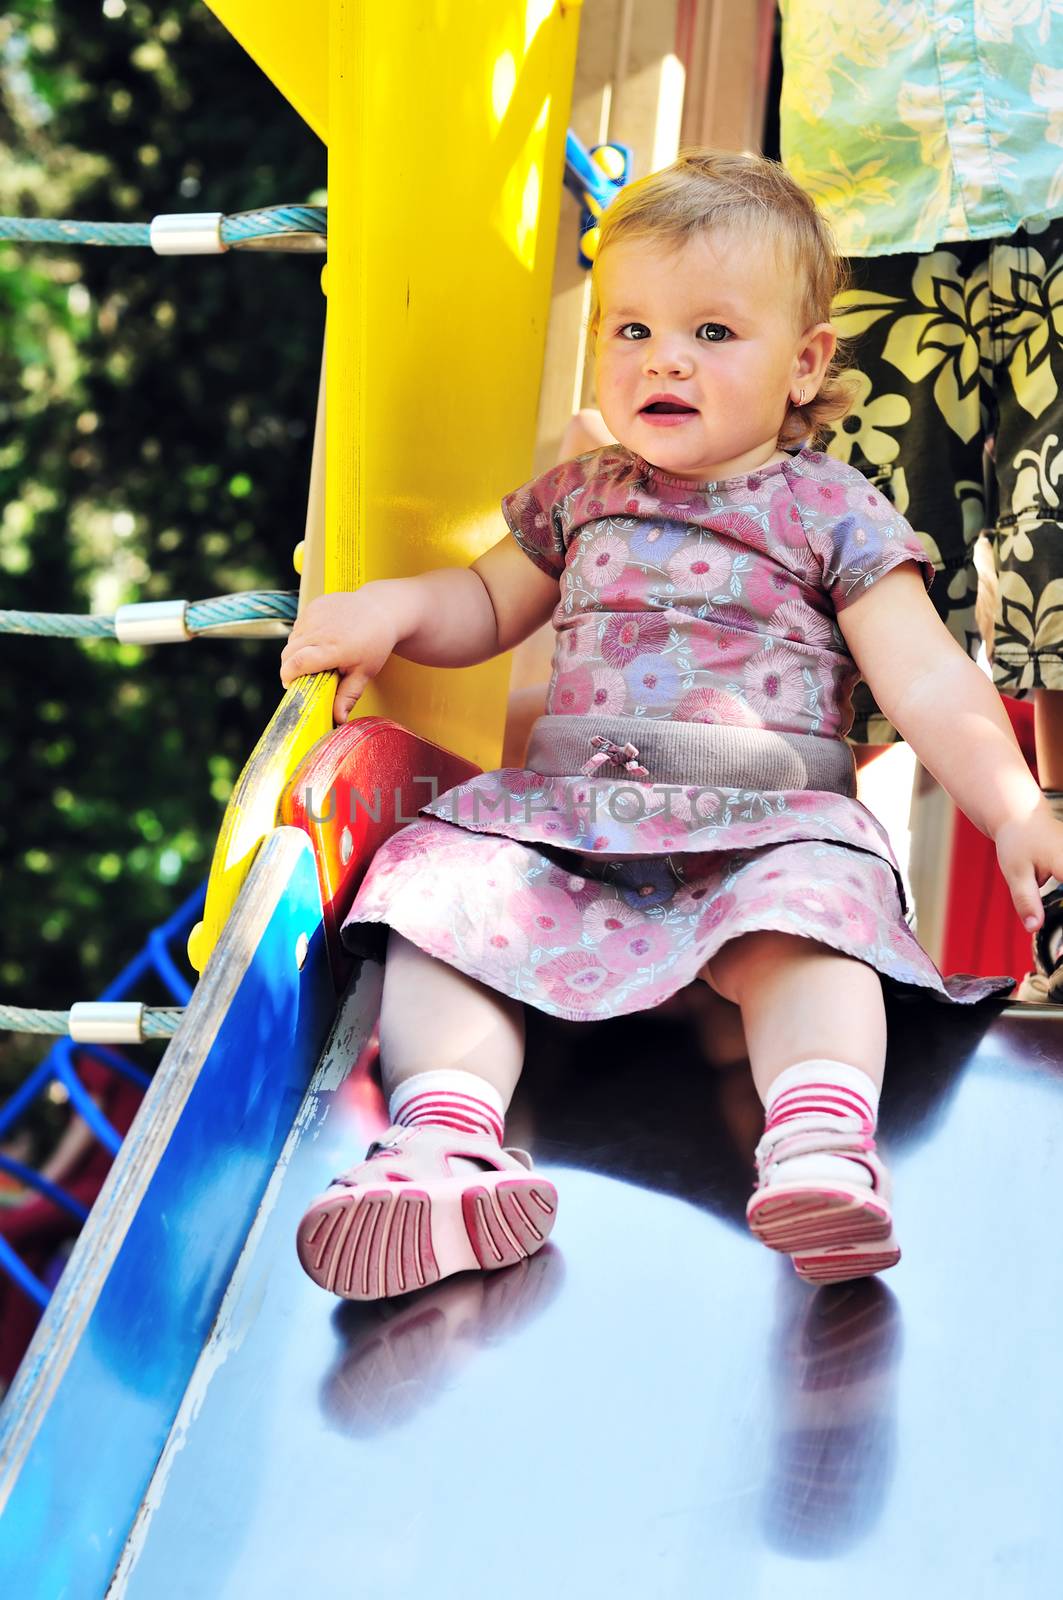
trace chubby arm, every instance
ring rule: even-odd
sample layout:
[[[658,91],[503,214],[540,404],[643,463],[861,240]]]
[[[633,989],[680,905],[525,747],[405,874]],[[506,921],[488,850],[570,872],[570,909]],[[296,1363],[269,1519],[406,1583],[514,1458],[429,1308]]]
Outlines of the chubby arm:
[[[558,579],[541,571],[508,535],[467,568],[442,568],[410,578],[375,580],[354,591],[324,595],[311,602],[298,617],[281,655],[281,680],[286,686],[300,676],[332,670],[340,674],[333,712],[336,723],[344,721],[367,685],[393,653],[420,664],[452,667],[476,664],[511,648],[547,619],[558,599]]]
[[[1043,919],[1038,887],[1050,877],[1063,877],[1063,825],[1054,819],[1020,751],[996,689],[950,635],[933,608],[914,563],[894,568],[837,616],[840,628],[881,709],[970,820],[996,843],[998,859],[1017,911],[1029,931],[1039,927]]]

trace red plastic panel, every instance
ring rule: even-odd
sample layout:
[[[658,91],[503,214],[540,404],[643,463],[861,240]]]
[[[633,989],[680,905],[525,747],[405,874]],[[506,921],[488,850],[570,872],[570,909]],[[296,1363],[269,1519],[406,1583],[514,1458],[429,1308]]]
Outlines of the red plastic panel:
[[[1010,974],[1018,981],[1032,968],[1031,939],[1018,918],[1005,881],[999,869],[993,843],[975,828],[962,813],[957,812],[953,837],[941,970],[987,976]],[[1005,696],[1004,702],[1017,738],[1032,770],[1036,773],[1032,700],[1018,701]]]
[[[313,747],[295,772],[281,799],[281,822],[303,829],[311,838],[318,870],[330,958],[338,985],[345,979],[351,965],[339,942],[339,930],[376,849],[389,836],[416,819],[419,809],[434,797],[481,771],[477,766],[381,717],[362,717],[342,725]]]

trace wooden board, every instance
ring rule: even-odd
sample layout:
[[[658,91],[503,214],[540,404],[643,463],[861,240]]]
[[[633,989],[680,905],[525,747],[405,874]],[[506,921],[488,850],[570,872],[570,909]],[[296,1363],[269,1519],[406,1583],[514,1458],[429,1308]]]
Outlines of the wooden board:
[[[675,54],[679,0],[657,0],[650,6],[634,0],[584,0],[570,115],[571,128],[587,148],[615,139],[632,148],[632,177],[640,177],[667,164],[677,154],[684,71]],[[585,405],[594,405],[593,354],[586,346],[586,322],[590,307],[590,275],[580,263],[578,248],[580,207],[567,191],[562,197],[536,431],[535,472],[545,471],[558,459],[563,433],[573,413]]]
[[[680,48],[688,74],[681,135],[684,144],[736,151],[760,151],[770,70],[776,0],[680,0]]]

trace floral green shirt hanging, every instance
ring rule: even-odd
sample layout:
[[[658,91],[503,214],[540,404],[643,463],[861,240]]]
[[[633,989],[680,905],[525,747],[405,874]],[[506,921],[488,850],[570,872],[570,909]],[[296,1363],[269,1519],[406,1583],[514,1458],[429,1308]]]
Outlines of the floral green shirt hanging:
[[[930,250],[941,241],[1001,237],[1063,213],[1063,4],[1058,0],[782,0],[785,72],[781,104],[781,142],[784,163],[829,218],[843,254],[856,256]]]

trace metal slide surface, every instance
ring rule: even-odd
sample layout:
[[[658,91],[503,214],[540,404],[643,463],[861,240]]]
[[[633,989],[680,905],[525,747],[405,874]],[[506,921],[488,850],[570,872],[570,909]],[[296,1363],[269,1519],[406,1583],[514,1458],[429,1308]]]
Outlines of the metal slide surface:
[[[150,1489],[111,1595],[137,1600],[386,1594],[389,1600],[706,1595],[828,1600],[896,1594],[1007,1596],[1045,1592],[1063,1557],[1057,1483],[1063,1420],[1058,1351],[1063,1269],[1055,1178],[1063,1145],[1063,1016],[1029,1008],[946,1016],[934,1002],[896,1007],[882,1131],[896,1181],[902,1265],[879,1280],[814,1292],[747,1235],[741,1221],[759,1115],[746,1072],[707,1068],[683,1027],[638,1017],[591,1030],[535,1020],[528,1070],[508,1125],[511,1142],[530,1145],[561,1191],[554,1243],[527,1264],[489,1277],[462,1276],[391,1305],[347,1306],[324,1295],[299,1270],[292,1237],[305,1202],[359,1153],[384,1120],[378,1087],[364,1064],[342,1083],[374,1013],[379,969],[365,966],[283,1152]]]

